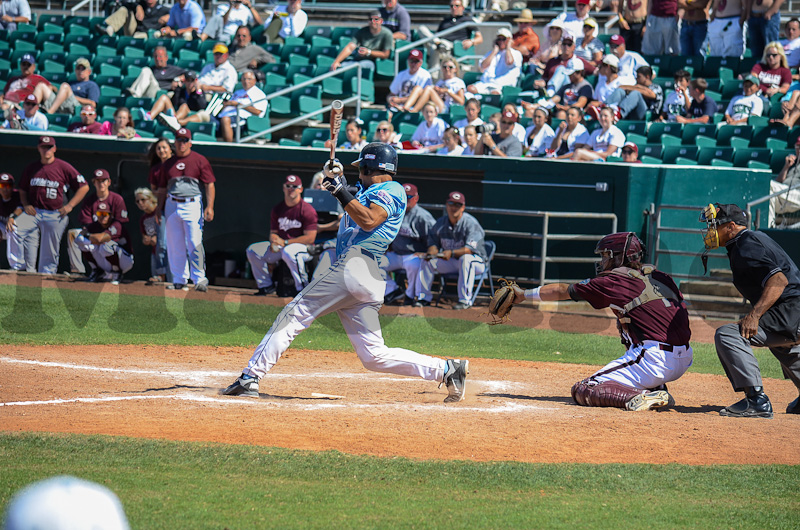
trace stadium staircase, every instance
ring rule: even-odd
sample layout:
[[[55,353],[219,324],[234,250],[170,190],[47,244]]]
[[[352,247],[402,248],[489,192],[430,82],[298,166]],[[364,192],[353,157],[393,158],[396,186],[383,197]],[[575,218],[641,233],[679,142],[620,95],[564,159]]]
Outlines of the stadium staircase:
[[[685,297],[691,315],[707,318],[715,318],[737,320],[750,311],[750,305],[738,291],[732,283],[732,275],[730,269],[711,269],[709,273],[710,280],[685,280],[681,282],[680,288]]]

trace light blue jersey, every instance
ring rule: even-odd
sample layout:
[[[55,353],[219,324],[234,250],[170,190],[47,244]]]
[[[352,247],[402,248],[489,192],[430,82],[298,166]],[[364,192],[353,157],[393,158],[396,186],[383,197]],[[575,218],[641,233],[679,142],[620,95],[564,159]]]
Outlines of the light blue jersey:
[[[360,190],[356,195],[356,201],[369,208],[372,203],[376,203],[385,209],[388,215],[387,219],[372,231],[368,232],[359,227],[346,212],[340,223],[337,239],[337,256],[342,256],[349,247],[356,245],[370,252],[376,257],[383,255],[398,233],[405,214],[407,197],[405,191],[400,183],[393,181],[372,184],[367,190]]]

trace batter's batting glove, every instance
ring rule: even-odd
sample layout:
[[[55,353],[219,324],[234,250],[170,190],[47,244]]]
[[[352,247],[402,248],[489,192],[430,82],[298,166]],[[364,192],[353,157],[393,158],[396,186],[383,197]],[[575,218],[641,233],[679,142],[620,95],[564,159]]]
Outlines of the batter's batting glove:
[[[336,159],[327,161],[323,168],[323,172],[325,176],[321,182],[321,186],[328,191],[339,201],[343,208],[350,202],[354,200],[354,197],[348,189],[347,182],[344,176],[342,164]]]
[[[344,168],[338,159],[327,160],[323,167],[323,173],[326,178],[333,178],[344,175]]]

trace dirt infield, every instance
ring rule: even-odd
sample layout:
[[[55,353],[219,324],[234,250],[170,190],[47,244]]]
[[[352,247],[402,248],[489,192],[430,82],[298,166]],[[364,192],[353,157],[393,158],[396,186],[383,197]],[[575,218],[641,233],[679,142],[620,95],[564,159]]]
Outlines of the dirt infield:
[[[263,445],[312,450],[334,449],[349,453],[429,459],[510,460],[532,462],[735,464],[800,464],[800,453],[784,449],[793,446],[800,427],[800,416],[783,414],[786,404],[798,395],[790,381],[769,380],[765,383],[777,413],[772,420],[722,418],[716,411],[737,399],[725,377],[690,373],[670,385],[677,407],[663,412],[632,413],[614,409],[590,409],[574,405],[568,393],[573,383],[591,373],[595,367],[564,364],[472,359],[466,401],[454,405],[441,403],[447,392],[431,382],[367,372],[352,352],[289,351],[271,373],[262,380],[260,399],[221,396],[218,391],[233,380],[252,352],[241,348],[126,346],[11,346],[3,346],[0,355],[0,429],[8,431],[37,431],[101,434],[151,438]],[[521,308],[513,314],[517,325],[615,333],[603,318],[540,312]],[[444,309],[424,312],[426,316],[447,316],[486,321],[479,307],[462,313]],[[162,295],[164,287],[135,284],[119,286],[123,292]],[[693,325],[693,340],[710,341],[714,327],[697,320]],[[58,288],[118,289],[110,285],[89,286],[58,281]],[[211,289],[207,298],[221,300],[239,294]],[[242,302],[284,304],[274,297],[258,300],[242,296]],[[171,293],[167,296],[191,296],[195,293]],[[17,278],[21,284],[40,280]],[[410,311],[385,307],[386,312]]]

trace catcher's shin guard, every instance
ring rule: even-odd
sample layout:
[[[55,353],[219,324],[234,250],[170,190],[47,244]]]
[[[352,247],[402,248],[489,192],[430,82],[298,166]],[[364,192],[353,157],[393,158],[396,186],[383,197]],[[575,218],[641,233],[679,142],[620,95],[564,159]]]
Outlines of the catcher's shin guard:
[[[571,391],[574,401],[581,406],[626,408],[626,403],[632,398],[642,393],[642,391],[613,381],[608,381],[598,382],[591,379],[585,379],[574,384]]]

